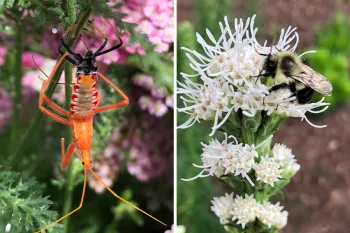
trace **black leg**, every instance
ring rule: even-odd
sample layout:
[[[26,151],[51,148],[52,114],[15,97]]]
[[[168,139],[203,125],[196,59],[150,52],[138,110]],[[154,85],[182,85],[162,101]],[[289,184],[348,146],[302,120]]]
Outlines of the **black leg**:
[[[68,45],[68,43],[67,45],[63,38],[61,38],[61,44],[59,45],[63,45],[64,48],[72,55],[76,58],[82,57],[80,56],[82,55],[75,53],[71,50],[70,49]]]
[[[96,51],[94,54],[97,55],[101,52],[106,45],[108,41],[107,38],[105,38],[103,43],[102,44]]]
[[[71,63],[76,66],[78,65],[78,61],[73,57],[72,58],[69,54],[67,57],[66,55],[66,60],[67,60]],[[66,52],[62,50],[61,46],[59,46],[58,50],[61,55],[62,55]]]
[[[109,52],[115,50],[119,48],[123,45],[123,42],[121,38],[119,36],[118,38],[120,41],[118,44],[112,47],[111,48],[101,52],[97,53],[95,53],[95,56],[98,56]]]

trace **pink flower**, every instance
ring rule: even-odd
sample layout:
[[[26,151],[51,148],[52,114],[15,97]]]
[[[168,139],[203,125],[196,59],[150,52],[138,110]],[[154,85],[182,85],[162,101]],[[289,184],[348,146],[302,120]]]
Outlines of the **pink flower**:
[[[146,55],[145,51],[144,51],[139,43],[136,43],[136,44],[125,47],[125,49],[128,53],[133,54],[137,53],[137,54],[141,56],[145,56]]]
[[[6,90],[1,87],[0,88],[0,132],[2,132],[3,131],[5,126],[8,124],[13,113],[13,102],[9,94]]]
[[[44,74],[40,71],[38,70],[34,70],[36,71],[30,71],[24,74],[21,81],[22,85],[23,86],[27,87],[34,91],[39,92],[41,89],[42,83],[46,78]],[[41,78],[43,79],[40,79]]]
[[[117,35],[118,31],[114,31],[115,23],[113,19],[107,19],[107,22],[104,18],[99,16],[95,16],[94,19],[94,23],[97,28],[109,39],[107,40],[113,41],[118,40]],[[94,32],[96,36],[101,38],[101,34],[96,30],[94,30]]]
[[[119,52],[115,50],[113,51],[112,51],[103,55],[97,57],[96,60],[99,61],[100,61],[108,65],[112,64],[113,63],[118,63],[116,62],[120,61],[121,57]]]
[[[40,68],[43,65],[44,61],[44,57],[39,54],[36,53],[26,52],[22,54],[22,63],[23,67],[28,68],[36,68],[35,62]],[[34,62],[33,60],[34,58]]]
[[[141,96],[139,100],[139,105],[142,110],[147,110],[149,109],[151,104],[152,104],[152,98],[148,96]]]
[[[150,114],[154,115],[158,117],[161,117],[165,115],[168,111],[168,107],[164,104],[163,103],[162,101],[158,100],[154,102],[154,104],[149,107],[149,110]]]
[[[166,99],[165,103],[168,107],[173,108],[174,108],[174,103],[173,96],[169,97],[166,97]]]
[[[144,74],[137,74],[132,78],[132,82],[136,85],[140,87],[142,87],[146,89],[147,90],[151,90],[154,86],[153,80],[151,76]]]
[[[143,1],[129,0],[118,10],[128,15],[122,19],[123,21],[137,24],[135,30],[148,36],[149,41],[156,46],[155,51],[158,52],[165,52],[169,50],[170,44],[174,42],[173,31],[173,2],[170,0],[153,0]]]
[[[154,50],[155,50],[155,51],[160,53],[165,52],[169,50],[170,45],[166,43],[161,43],[157,45]]]
[[[138,24],[135,29],[141,33],[142,33],[149,36],[150,35],[151,35],[156,32],[156,28],[154,26],[150,21],[146,20],[142,20],[141,23]]]
[[[3,65],[5,60],[6,52],[7,54],[7,50],[4,46],[3,48],[0,44],[0,65]]]

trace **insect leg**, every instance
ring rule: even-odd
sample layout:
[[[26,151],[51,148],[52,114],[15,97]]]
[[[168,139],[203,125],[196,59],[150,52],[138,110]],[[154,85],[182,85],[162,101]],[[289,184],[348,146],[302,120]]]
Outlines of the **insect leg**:
[[[121,38],[119,36],[118,38],[120,42],[116,45],[112,47],[111,48],[101,52],[100,52],[96,54],[95,52],[95,56],[101,56],[99,55],[105,54],[111,51],[115,50],[119,48],[123,45],[123,42]]]
[[[117,102],[117,103],[105,106],[96,108],[94,111],[95,111],[95,113],[106,111],[111,109],[118,108],[122,107],[128,104],[129,102],[129,100],[127,96],[117,87],[108,79],[98,72],[96,72],[97,75],[105,81],[114,89],[118,92],[118,94],[124,99],[121,101]]]
[[[78,60],[77,62],[76,58],[73,57],[69,55],[67,57],[66,55],[66,60],[67,60],[71,63],[76,66],[78,65]],[[60,45],[58,49],[59,53],[62,55],[66,52],[62,50],[62,46]]]
[[[101,50],[106,46],[108,40],[107,39],[105,35],[94,25],[92,21],[89,21],[89,22],[95,30],[97,30],[101,35],[101,36],[105,38],[104,42],[103,43],[100,47],[95,53],[95,56],[98,56],[109,52],[115,50],[119,48],[123,45],[123,43],[122,39],[118,36],[119,42],[118,44],[104,51]],[[112,27],[113,31],[117,34],[117,32],[115,28],[110,24],[106,18],[103,19],[105,19],[107,24]]]
[[[82,207],[84,200],[85,193],[86,187],[87,174],[87,170],[84,170],[84,181],[82,194],[80,203],[78,207],[72,211],[62,217],[54,222],[51,223],[42,229],[34,233],[39,233],[51,227],[57,223],[61,221],[67,217],[71,215],[77,211]]]
[[[68,147],[67,152],[65,152],[65,139],[63,138],[61,138],[61,165],[62,169],[65,169],[67,166],[69,162],[74,150],[75,150],[76,142],[77,144],[77,139],[72,140],[72,141]]]
[[[93,175],[111,194],[119,199],[124,202],[133,207],[144,214],[160,223],[166,226],[167,226],[166,224],[156,218],[139,208],[133,204],[124,199],[118,195],[106,185],[100,177],[91,169],[89,169],[90,171]]]
[[[57,115],[52,112],[44,107],[43,104],[44,101],[50,106],[57,111],[66,116],[68,116],[69,113],[62,109],[58,106],[45,95],[45,93],[47,86],[52,79],[53,76],[57,70],[59,66],[63,61],[68,54],[69,53],[65,53],[60,59],[54,68],[50,75],[48,79],[44,81],[41,89],[38,106],[41,111],[45,114],[57,121],[63,124],[70,125],[70,123],[68,120]]]

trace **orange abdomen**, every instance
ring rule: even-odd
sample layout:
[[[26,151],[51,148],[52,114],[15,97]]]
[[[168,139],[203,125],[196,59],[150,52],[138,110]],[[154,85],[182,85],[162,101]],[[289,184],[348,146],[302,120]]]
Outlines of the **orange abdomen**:
[[[76,139],[80,140],[84,140],[91,139],[93,135],[93,116],[91,115],[87,115],[89,116],[81,117],[75,117],[71,118],[73,123],[73,133]]]

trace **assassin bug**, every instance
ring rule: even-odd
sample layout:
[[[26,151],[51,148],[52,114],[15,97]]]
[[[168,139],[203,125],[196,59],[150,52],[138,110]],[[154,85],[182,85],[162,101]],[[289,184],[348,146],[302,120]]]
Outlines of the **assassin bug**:
[[[73,153],[81,160],[84,167],[84,178],[83,189],[80,203],[78,207],[69,213],[38,231],[41,232],[49,228],[77,211],[82,207],[86,188],[87,174],[88,171],[111,193],[120,200],[130,205],[144,214],[166,226],[166,224],[124,199],[111,190],[92,169],[92,163],[91,152],[93,129],[93,116],[97,113],[122,107],[129,103],[128,97],[116,86],[98,71],[96,64],[96,57],[117,49],[123,45],[123,42],[119,36],[119,43],[109,49],[103,50],[109,40],[106,37],[90,20],[89,22],[93,28],[97,30],[105,39],[101,46],[94,52],[90,50],[82,37],[81,37],[88,50],[84,58],[79,54],[72,51],[65,42],[63,35],[58,51],[62,56],[47,79],[43,83],[39,99],[39,109],[45,114],[55,120],[72,128],[74,138],[68,147],[67,151],[65,151],[65,141],[63,137],[61,140],[61,152],[62,160],[61,165],[63,169],[67,166]],[[73,91],[71,96],[70,111],[67,111],[57,105],[44,94],[48,85],[52,80],[52,78],[59,66],[65,59],[77,67],[76,78],[76,83],[72,84]],[[97,77],[101,78],[117,92],[123,99],[116,103],[100,107],[101,98],[98,93],[96,81]],[[56,114],[42,105],[45,103],[62,116]],[[66,51],[61,48],[64,47]]]

